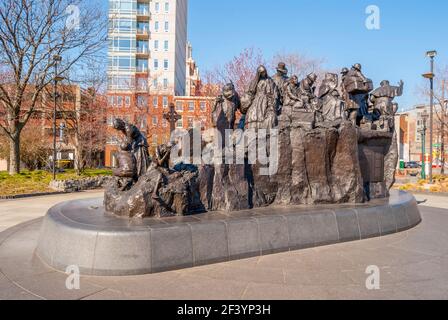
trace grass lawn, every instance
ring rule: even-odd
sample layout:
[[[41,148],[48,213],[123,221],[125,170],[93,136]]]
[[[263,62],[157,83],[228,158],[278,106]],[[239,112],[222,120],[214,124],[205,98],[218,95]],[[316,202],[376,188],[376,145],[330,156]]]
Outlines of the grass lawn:
[[[7,196],[23,194],[53,192],[55,191],[49,188],[49,184],[52,179],[52,173],[45,171],[24,171],[17,175],[11,176],[5,171],[0,171],[0,196]],[[67,170],[63,173],[57,174],[57,180],[80,179],[91,177],[111,175],[113,173],[109,170],[88,169],[80,176],[77,175],[74,170]]]

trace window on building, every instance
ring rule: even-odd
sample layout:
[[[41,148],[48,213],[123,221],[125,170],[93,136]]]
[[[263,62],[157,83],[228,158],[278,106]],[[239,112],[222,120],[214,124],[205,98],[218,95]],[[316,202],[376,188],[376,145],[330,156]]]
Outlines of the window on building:
[[[160,10],[160,4],[161,3],[157,2],[155,4],[155,12],[157,12],[157,14]]]
[[[154,47],[155,51],[158,51],[159,49],[159,40],[155,40],[154,43]]]
[[[135,68],[136,62],[135,58],[134,58],[130,56],[115,56],[109,58],[109,67],[113,69],[115,69],[127,71],[132,70],[130,69]]]
[[[148,87],[148,80],[145,78],[137,78],[137,89],[141,91],[147,91]]]
[[[169,79],[165,78],[163,80],[163,86],[165,90],[168,89],[168,80]]]
[[[168,123],[166,119],[164,118],[162,121],[162,127],[165,128],[168,126]]]
[[[156,108],[158,107],[158,97],[153,97],[153,107]]]
[[[139,34],[148,34],[149,32],[149,23],[147,22],[143,22],[139,21],[138,23],[137,21],[137,30]]]
[[[115,118],[114,116],[110,115],[109,115],[107,119],[107,123],[109,126],[113,126],[113,125]]]
[[[168,59],[165,59],[164,62],[164,70],[168,70],[169,66],[169,62]]]
[[[192,101],[191,100],[188,104],[188,110],[192,112],[194,112],[195,108],[194,102]]]
[[[206,102],[202,102],[204,101],[200,102],[200,108],[201,112],[205,112],[206,110]]]
[[[148,51],[148,42],[143,40],[139,40],[137,43],[137,52],[142,53],[148,53],[149,49]]]
[[[148,69],[148,60],[146,59],[138,59],[136,60],[137,64],[137,70],[140,72],[146,72]]]
[[[188,117],[188,127],[189,129],[193,128],[194,124],[194,118],[192,117]]]
[[[167,108],[169,104],[168,99],[167,95],[166,97],[165,95],[163,98],[163,108]]]
[[[169,50],[169,42],[170,41],[166,40],[164,42],[164,50],[167,51]]]
[[[135,49],[136,41],[136,40],[132,38],[128,37],[115,36],[110,38],[109,42],[109,46],[111,50],[111,51],[120,52],[131,52],[134,47]]]
[[[177,101],[176,104],[176,111],[179,112],[183,112],[183,105],[182,101]]]
[[[147,120],[145,116],[142,116],[139,122],[140,122],[140,129],[145,131],[147,128]]]
[[[158,59],[154,59],[154,69],[157,70],[158,70],[159,66],[159,62]]]
[[[138,97],[137,95],[137,106],[140,108],[144,108],[147,104],[147,100],[146,96],[139,95]]]
[[[158,87],[158,80],[159,79],[155,78],[153,80],[153,85],[154,89],[157,89]]]
[[[130,96],[126,96],[125,99],[125,106],[128,107],[130,106],[131,100]]]
[[[183,128],[183,120],[181,119],[176,122],[176,127],[179,128]]]
[[[166,33],[167,32],[169,31],[169,23],[170,22],[166,21],[164,26],[165,28],[164,27]]]
[[[108,99],[108,103],[109,107],[113,107],[114,105],[114,96],[109,96]]]
[[[130,19],[126,18],[113,18],[115,19],[110,19],[109,24],[109,31],[112,33],[132,33],[135,29],[135,22]]]
[[[168,13],[169,11],[169,3],[167,2],[165,2],[165,13]]]
[[[141,3],[137,3],[137,10],[140,15],[148,15],[149,13],[149,6],[147,4]]]
[[[155,126],[157,126],[158,122],[158,120],[157,116],[153,116],[152,119],[152,124]]]
[[[117,103],[118,107],[122,107],[123,101],[123,100],[122,96],[117,96]]]
[[[133,86],[133,77],[131,76],[117,76],[113,75],[115,76],[110,76],[108,79],[108,88],[111,90],[128,90],[132,88]]]
[[[154,28],[154,29],[157,33],[159,30],[159,21],[155,21]]]

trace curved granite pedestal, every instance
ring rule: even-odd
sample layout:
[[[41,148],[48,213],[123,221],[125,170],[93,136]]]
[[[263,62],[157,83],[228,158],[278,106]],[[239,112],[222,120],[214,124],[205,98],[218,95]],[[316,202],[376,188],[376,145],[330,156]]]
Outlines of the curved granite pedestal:
[[[158,219],[133,220],[121,219],[105,214],[101,199],[68,202],[60,204],[50,209],[43,223],[36,253],[47,265],[64,272],[68,266],[77,265],[83,275],[114,276],[146,274],[281,252],[387,235],[412,228],[422,222],[415,198],[407,193],[393,191],[390,199],[376,200],[364,205],[337,205],[313,207],[300,206],[292,207],[271,207],[231,213],[216,212],[186,217]]]

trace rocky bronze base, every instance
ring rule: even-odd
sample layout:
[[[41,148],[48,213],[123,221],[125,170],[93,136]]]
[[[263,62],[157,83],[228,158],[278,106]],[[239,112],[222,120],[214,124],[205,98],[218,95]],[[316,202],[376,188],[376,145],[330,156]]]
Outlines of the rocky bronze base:
[[[114,276],[135,275],[153,273],[281,252],[382,236],[410,229],[421,222],[421,218],[416,201],[412,195],[403,192],[393,191],[390,199],[376,199],[368,204],[350,205],[294,206],[288,207],[278,206],[233,212],[215,212],[186,217],[135,219],[124,219],[105,214],[101,199],[67,202],[53,207],[44,219],[36,253],[45,263],[54,268],[65,272],[67,266],[77,265],[83,275]]]
[[[107,185],[104,203],[107,211],[121,217],[140,218],[178,216],[184,216],[207,211],[225,211],[229,212],[276,205],[308,205],[362,203],[366,200],[388,197],[390,189],[394,183],[393,179],[398,158],[396,135],[386,132],[358,129],[350,121],[342,121],[334,126],[326,126],[318,123],[315,128],[305,128],[299,124],[290,122],[292,118],[285,116],[280,118],[278,129],[278,158],[268,165],[274,167],[273,173],[268,175],[261,169],[266,169],[266,165],[256,164],[223,164],[181,167],[174,170],[152,167],[133,184],[128,187],[117,176]]]

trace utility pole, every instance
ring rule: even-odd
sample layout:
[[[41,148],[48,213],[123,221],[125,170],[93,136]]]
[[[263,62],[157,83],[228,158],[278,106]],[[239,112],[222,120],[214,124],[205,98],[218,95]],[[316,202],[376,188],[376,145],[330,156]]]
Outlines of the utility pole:
[[[56,131],[57,109],[57,84],[58,68],[58,64],[61,60],[60,56],[55,56],[53,57],[54,63],[54,82],[53,103],[53,167],[52,165],[53,180],[56,180],[56,159],[57,155],[56,144],[56,137],[57,133]]]
[[[430,80],[430,135],[429,166],[429,184],[433,184],[433,147],[434,139],[433,141],[434,129],[434,76],[435,78],[434,71],[434,59],[437,55],[437,51],[433,50],[434,51],[429,51],[425,54],[430,58],[430,73],[425,74],[422,76]]]
[[[58,82],[63,80],[63,79],[58,73],[58,64],[62,61],[62,57],[58,55],[53,56],[54,68],[54,79],[53,106],[53,162],[52,170],[53,176],[53,180],[56,180],[56,164],[57,152],[56,148],[57,144],[56,145],[57,129],[56,125],[57,119],[57,97],[58,99],[57,86]]]
[[[427,124],[427,120],[429,116],[425,110],[421,117],[423,122],[422,127],[420,130],[422,146],[422,151],[421,149],[422,157],[422,165],[421,176],[422,180],[426,180],[426,138]]]
[[[441,174],[444,175],[445,173],[445,128],[446,114],[446,110],[448,106],[446,102],[445,101],[445,79],[443,79],[442,82],[442,92],[441,113],[441,122],[440,126],[441,132],[440,134],[441,138],[440,152],[441,150]]]

